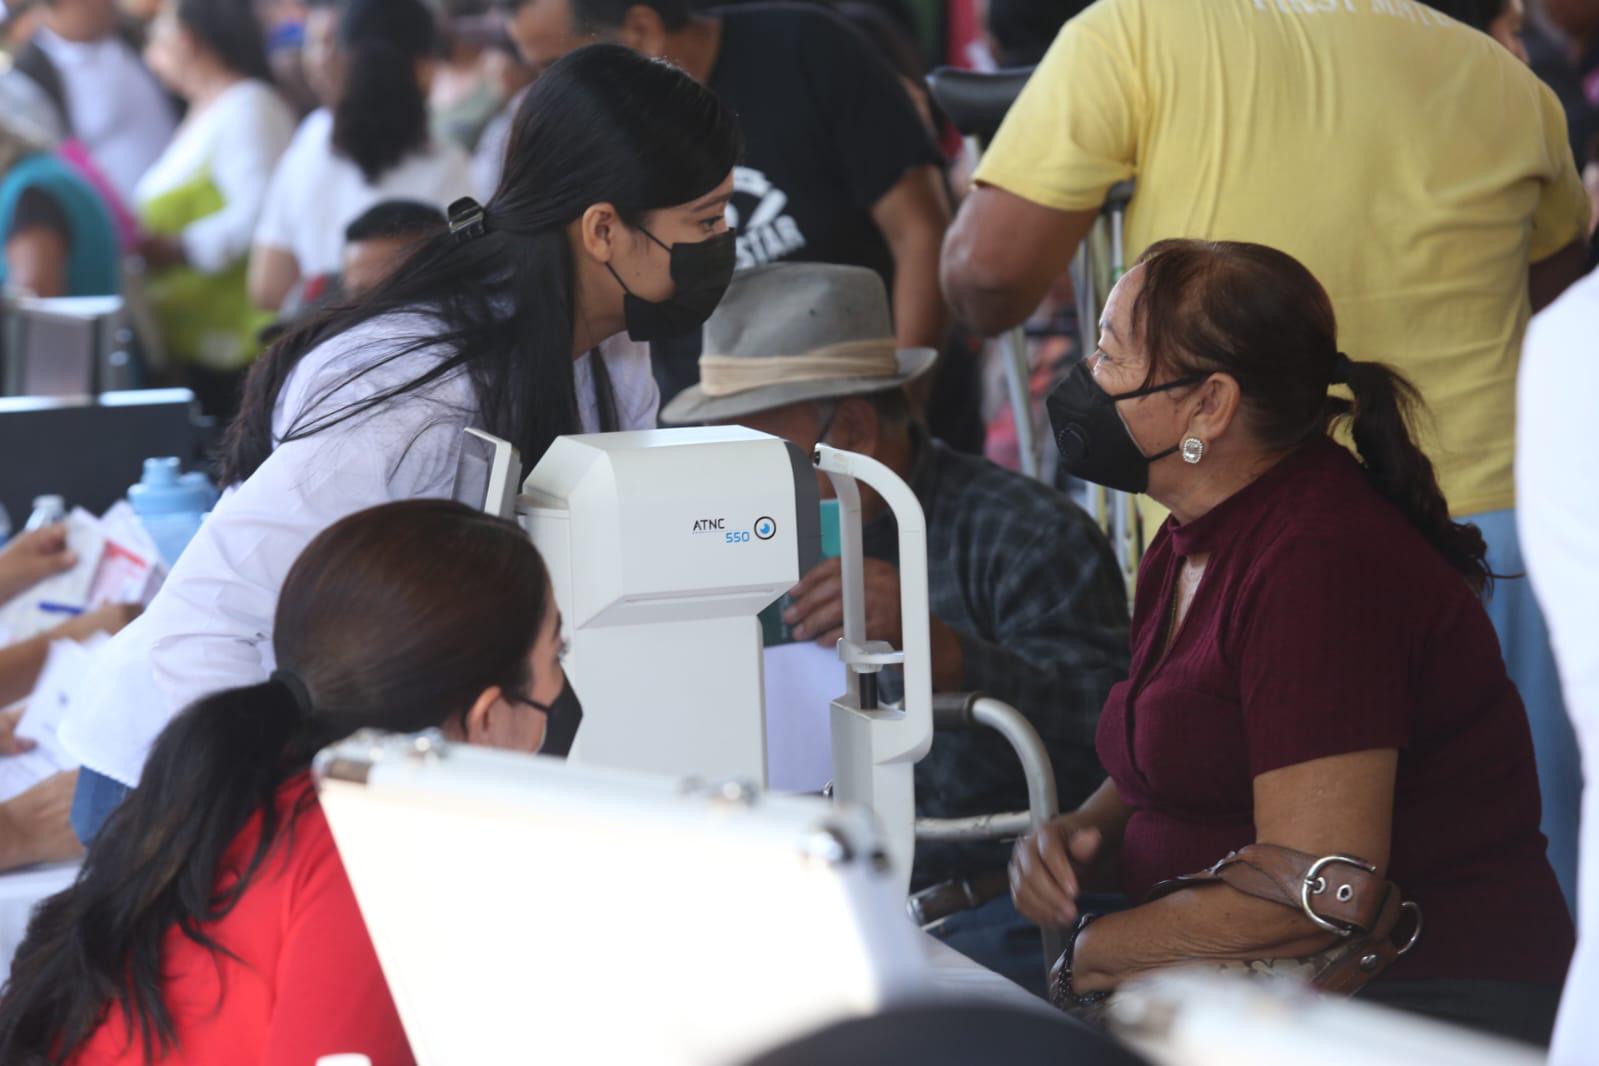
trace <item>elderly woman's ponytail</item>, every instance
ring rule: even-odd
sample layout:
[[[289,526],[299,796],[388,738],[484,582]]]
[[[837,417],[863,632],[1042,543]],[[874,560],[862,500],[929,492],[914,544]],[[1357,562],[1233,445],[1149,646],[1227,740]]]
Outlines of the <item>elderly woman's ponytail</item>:
[[[1381,363],[1352,361],[1340,354],[1335,365],[1334,382],[1346,384],[1353,395],[1353,402],[1329,397],[1329,410],[1334,419],[1347,419],[1360,460],[1374,489],[1396,506],[1436,549],[1480,594],[1490,586],[1493,575],[1486,561],[1486,542],[1477,526],[1454,522],[1430,460],[1416,444],[1414,429],[1415,416],[1424,408],[1416,387],[1391,368]]]

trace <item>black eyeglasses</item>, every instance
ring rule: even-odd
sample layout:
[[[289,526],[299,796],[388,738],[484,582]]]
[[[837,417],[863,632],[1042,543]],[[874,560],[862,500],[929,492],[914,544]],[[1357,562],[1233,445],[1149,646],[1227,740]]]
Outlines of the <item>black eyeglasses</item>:
[[[546,705],[526,696],[508,693],[504,693],[504,698],[510,703],[523,705],[537,710],[552,718],[556,715],[556,708],[554,704]]]
[[[817,436],[817,443],[827,443],[827,438],[842,404],[841,400],[833,403],[822,423]]]
[[[556,713],[556,704],[546,705],[528,697],[512,693],[506,690],[502,690],[506,699],[510,702],[532,707],[553,718]],[[570,654],[570,641],[562,636],[557,652],[557,661],[564,664]]]

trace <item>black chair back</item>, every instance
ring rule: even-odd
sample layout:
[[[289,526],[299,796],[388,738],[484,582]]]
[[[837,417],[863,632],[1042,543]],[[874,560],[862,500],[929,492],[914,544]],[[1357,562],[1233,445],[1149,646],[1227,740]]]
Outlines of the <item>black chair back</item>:
[[[926,81],[933,98],[939,108],[962,135],[976,138],[985,145],[993,137],[1010,108],[1032,74],[1033,67],[1016,68],[992,73],[982,73],[941,66],[930,73]]]

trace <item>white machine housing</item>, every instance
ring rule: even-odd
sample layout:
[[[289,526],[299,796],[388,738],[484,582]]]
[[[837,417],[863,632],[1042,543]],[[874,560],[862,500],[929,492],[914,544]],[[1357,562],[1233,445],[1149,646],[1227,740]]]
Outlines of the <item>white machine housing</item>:
[[[518,504],[519,518],[547,563],[571,645],[566,667],[584,706],[584,718],[569,757],[576,763],[766,784],[765,718],[759,612],[793,586],[821,554],[816,479],[807,456],[780,439],[735,426],[572,436],[558,438],[528,477]]]
[[[835,801],[867,807],[879,818],[902,891],[909,891],[915,847],[914,765],[929,753],[933,737],[930,624],[925,513],[911,488],[888,467],[866,456],[818,444],[814,458],[816,468],[828,474],[840,503],[841,567],[844,598],[844,633],[837,651],[846,668],[847,691],[830,705]],[[866,640],[863,529],[860,483],[876,491],[896,518],[903,649]],[[903,676],[903,700],[896,706],[878,702],[876,676],[885,666],[899,666]]]
[[[909,921],[870,816],[811,797],[765,795],[740,785],[714,786],[443,743],[437,734],[408,737],[362,734],[326,750],[315,764],[320,799],[411,1044],[421,1066],[479,1066],[486,1063],[648,1063],[675,1066],[730,1065],[821,1026],[933,993],[924,939]]]

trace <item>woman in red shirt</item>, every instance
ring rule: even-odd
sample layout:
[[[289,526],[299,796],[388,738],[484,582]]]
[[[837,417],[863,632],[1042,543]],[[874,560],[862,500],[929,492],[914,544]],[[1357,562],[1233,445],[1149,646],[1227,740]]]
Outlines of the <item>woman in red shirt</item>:
[[[1292,257],[1256,245],[1183,241],[1155,245],[1116,288],[1106,307],[1101,346],[1051,397],[1051,414],[1066,467],[1084,479],[1151,496],[1172,511],[1141,566],[1133,623],[1131,676],[1108,697],[1096,745],[1110,779],[1083,807],[1017,843],[1010,872],[1014,899],[1039,924],[1077,928],[1055,980],[1059,1000],[1086,1005],[1136,975],[1183,963],[1299,976],[1333,989],[1513,1036],[1546,1043],[1574,935],[1539,833],[1539,797],[1528,725],[1480,598],[1490,580],[1478,530],[1452,522],[1429,465],[1407,426],[1417,394],[1389,368],[1340,354],[1330,298]],[[1078,894],[1099,880],[1145,903],[1099,920],[1078,915]],[[1350,427],[1359,459],[1328,436],[1340,420]],[[1332,385],[1348,385],[1353,401],[1328,394]]]
[[[312,541],[289,572],[277,607],[274,646],[278,669],[268,683],[218,693],[182,711],[156,741],[141,782],[94,841],[76,885],[41,906],[18,953],[0,1009],[0,1061],[8,1065],[169,1063],[309,1066],[326,1054],[361,1053],[377,1066],[412,1063],[412,1057],[307,770],[315,753],[361,729],[407,732],[438,728],[457,740],[528,752],[539,751],[552,717],[580,714],[561,667],[560,620],[540,556],[517,526],[446,501],[420,500],[385,505],[341,520]]]

